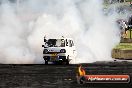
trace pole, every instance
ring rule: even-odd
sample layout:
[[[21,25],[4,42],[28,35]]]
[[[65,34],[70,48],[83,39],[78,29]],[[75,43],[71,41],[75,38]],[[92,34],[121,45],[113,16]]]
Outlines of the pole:
[[[131,38],[131,28],[129,29],[130,31],[130,40]]]

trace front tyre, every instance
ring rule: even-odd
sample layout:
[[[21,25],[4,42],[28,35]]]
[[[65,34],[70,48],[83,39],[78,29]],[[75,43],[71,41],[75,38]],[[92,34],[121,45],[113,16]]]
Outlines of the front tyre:
[[[68,54],[66,61],[66,65],[69,65],[69,56]]]
[[[45,64],[48,65],[48,60],[45,60]]]
[[[69,60],[67,58],[66,63],[66,65],[69,65]]]

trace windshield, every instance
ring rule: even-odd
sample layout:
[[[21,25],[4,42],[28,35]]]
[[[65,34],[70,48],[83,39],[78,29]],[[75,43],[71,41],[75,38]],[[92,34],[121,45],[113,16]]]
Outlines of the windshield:
[[[64,39],[50,39],[45,42],[45,47],[65,47],[65,43]]]

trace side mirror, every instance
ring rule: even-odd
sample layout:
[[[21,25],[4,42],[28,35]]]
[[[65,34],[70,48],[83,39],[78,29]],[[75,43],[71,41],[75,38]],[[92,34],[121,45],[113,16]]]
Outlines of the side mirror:
[[[41,46],[44,47],[44,45]]]

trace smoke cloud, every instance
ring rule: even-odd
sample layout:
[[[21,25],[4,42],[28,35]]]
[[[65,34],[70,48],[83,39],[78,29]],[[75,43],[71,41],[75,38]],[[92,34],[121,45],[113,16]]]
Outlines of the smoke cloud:
[[[103,1],[99,0],[19,0],[19,3],[12,3],[7,0],[1,3],[0,8],[0,54],[0,63],[26,64],[34,63],[36,64],[40,63],[40,64],[44,62],[42,56],[42,52],[43,48],[41,47],[43,43],[43,38],[46,34],[47,38],[57,38],[62,36],[69,37],[73,38],[75,41],[75,43],[77,51],[77,57],[76,62],[79,63],[88,63],[98,61],[105,61],[112,60],[111,55],[111,51],[114,46],[119,43],[120,39],[120,32],[116,24],[116,21],[118,17],[118,13],[108,15],[104,15],[103,8]]]

